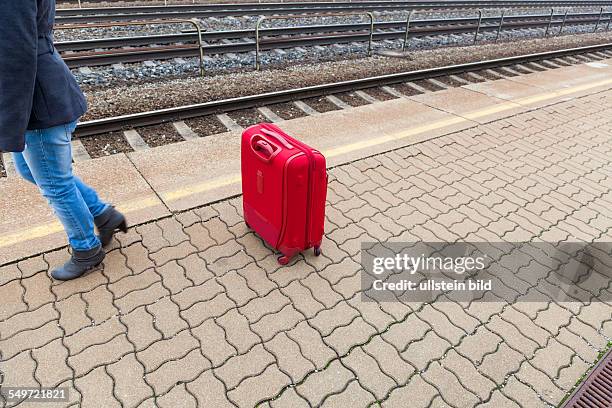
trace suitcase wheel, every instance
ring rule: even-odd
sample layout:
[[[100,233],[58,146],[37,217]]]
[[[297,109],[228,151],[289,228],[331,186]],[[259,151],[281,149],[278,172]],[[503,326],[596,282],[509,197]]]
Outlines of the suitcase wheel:
[[[314,255],[316,256],[320,256],[322,252],[320,247],[318,246],[316,246],[312,249],[314,249]]]
[[[290,258],[286,256],[282,255],[277,258],[279,264],[282,265],[286,265],[290,262]]]

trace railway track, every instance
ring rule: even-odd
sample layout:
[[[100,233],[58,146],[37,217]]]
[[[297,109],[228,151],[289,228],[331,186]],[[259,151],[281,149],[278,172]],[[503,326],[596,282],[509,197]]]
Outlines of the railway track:
[[[96,66],[199,56],[196,33],[187,33],[63,42],[57,43],[56,47],[70,68]],[[269,50],[351,43],[369,41],[369,25],[364,23],[352,24],[321,25],[263,29],[260,33],[263,39],[260,43],[261,50]],[[577,13],[573,14],[545,15],[510,16],[504,18],[502,31],[545,28],[552,33],[558,33],[561,27],[592,25],[597,29],[609,29],[612,21],[612,11],[605,13]],[[476,16],[472,18],[457,18],[416,20],[411,22],[409,38],[433,36],[469,34],[473,33],[478,29],[479,33],[499,33],[501,17],[484,17],[480,22]],[[203,32],[202,36],[204,55],[214,55],[250,52],[255,50],[255,30],[236,30],[232,31]],[[375,22],[373,41],[405,39],[406,21]]]
[[[56,15],[56,24],[85,24],[115,21],[140,21],[150,19],[182,19],[216,17],[274,15],[282,14],[331,13],[363,11],[397,11],[420,10],[445,10],[501,8],[512,8],[591,7],[612,7],[612,0],[590,0],[586,1],[566,0],[518,0],[492,1],[446,0],[382,1],[332,2],[278,3],[201,4],[184,5],[95,8],[66,8],[58,9]]]
[[[599,60],[612,57],[612,43],[517,56],[505,58],[400,73],[287,90],[220,100],[190,105],[88,121],[79,124],[74,137],[85,139],[91,136],[160,124],[181,122],[184,127],[183,120],[227,113],[285,103],[293,103],[308,114],[317,113],[314,109],[308,107],[301,101],[311,98],[326,97],[333,101],[333,96],[348,92],[355,92],[370,103],[377,99],[374,95],[381,92],[395,98],[405,96],[397,87],[406,87],[417,93],[428,91],[415,83],[424,81],[441,89],[445,87],[458,86],[472,82],[480,82],[486,78],[501,78],[554,68],[560,66]]]

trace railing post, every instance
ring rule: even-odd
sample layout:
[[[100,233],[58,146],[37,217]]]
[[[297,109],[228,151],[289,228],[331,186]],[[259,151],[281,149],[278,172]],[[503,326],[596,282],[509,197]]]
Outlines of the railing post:
[[[374,18],[373,13],[369,12],[365,13],[367,14],[370,20],[370,33],[368,47],[368,57],[372,57],[373,45],[374,25]]]
[[[609,12],[608,17],[608,22],[606,27],[606,31],[608,31],[610,27],[610,25],[612,21],[612,8]]]
[[[482,17],[482,10],[478,10],[478,22],[473,42],[476,43],[479,33],[481,25]]]
[[[82,8],[82,4],[81,0],[78,0],[78,4],[79,8]]]
[[[202,35],[202,30],[199,24],[197,19],[192,19],[191,22],[195,27],[197,31],[198,39],[199,56],[200,62],[199,66],[200,68],[200,76],[203,77],[205,73],[204,58],[204,53]]]
[[[564,17],[559,31],[558,35],[561,35],[565,25],[568,13],[568,10],[566,10],[564,14]]]
[[[266,16],[262,16],[257,22],[255,36],[256,34],[256,50],[255,63],[255,67],[256,71],[260,71],[260,29],[262,22],[268,18]]]
[[[495,40],[496,43],[498,41],[503,24],[504,20],[505,12],[506,11],[502,10],[500,21],[497,32]]]
[[[413,15],[417,12],[411,10],[408,16],[406,22],[405,33],[404,44],[403,42],[402,52],[405,52],[409,39],[409,33],[410,25]]]
[[[603,7],[601,7],[599,16],[598,20],[596,24],[593,32],[596,32],[598,28],[602,18],[603,12]]]
[[[545,37],[547,37],[551,26],[552,24],[553,17],[554,13],[554,9],[552,8],[551,7],[551,12],[549,22],[546,29],[545,33]]]

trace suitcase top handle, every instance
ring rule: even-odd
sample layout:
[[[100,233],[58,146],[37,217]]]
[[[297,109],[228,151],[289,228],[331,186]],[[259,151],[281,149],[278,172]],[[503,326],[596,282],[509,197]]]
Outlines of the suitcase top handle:
[[[272,137],[279,141],[285,148],[289,149],[293,149],[295,147],[289,143],[284,137],[277,133],[273,131],[263,128],[262,127],[261,132],[268,136]]]
[[[251,148],[257,157],[261,160],[267,163],[271,161],[281,150],[279,146],[263,137],[261,134],[256,134],[251,137],[250,142]]]

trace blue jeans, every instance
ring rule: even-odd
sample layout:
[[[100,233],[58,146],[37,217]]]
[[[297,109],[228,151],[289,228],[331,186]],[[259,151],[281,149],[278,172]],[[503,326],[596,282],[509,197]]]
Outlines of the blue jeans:
[[[76,126],[76,122],[45,129],[27,131],[25,136],[26,148],[22,153],[12,153],[17,172],[26,180],[36,185],[52,207],[63,225],[68,236],[69,242],[73,249],[79,251],[84,251],[96,248],[100,243],[94,229],[94,218],[102,213],[108,208],[108,204],[101,201],[94,190],[73,174],[72,169],[72,160],[71,137]]]

